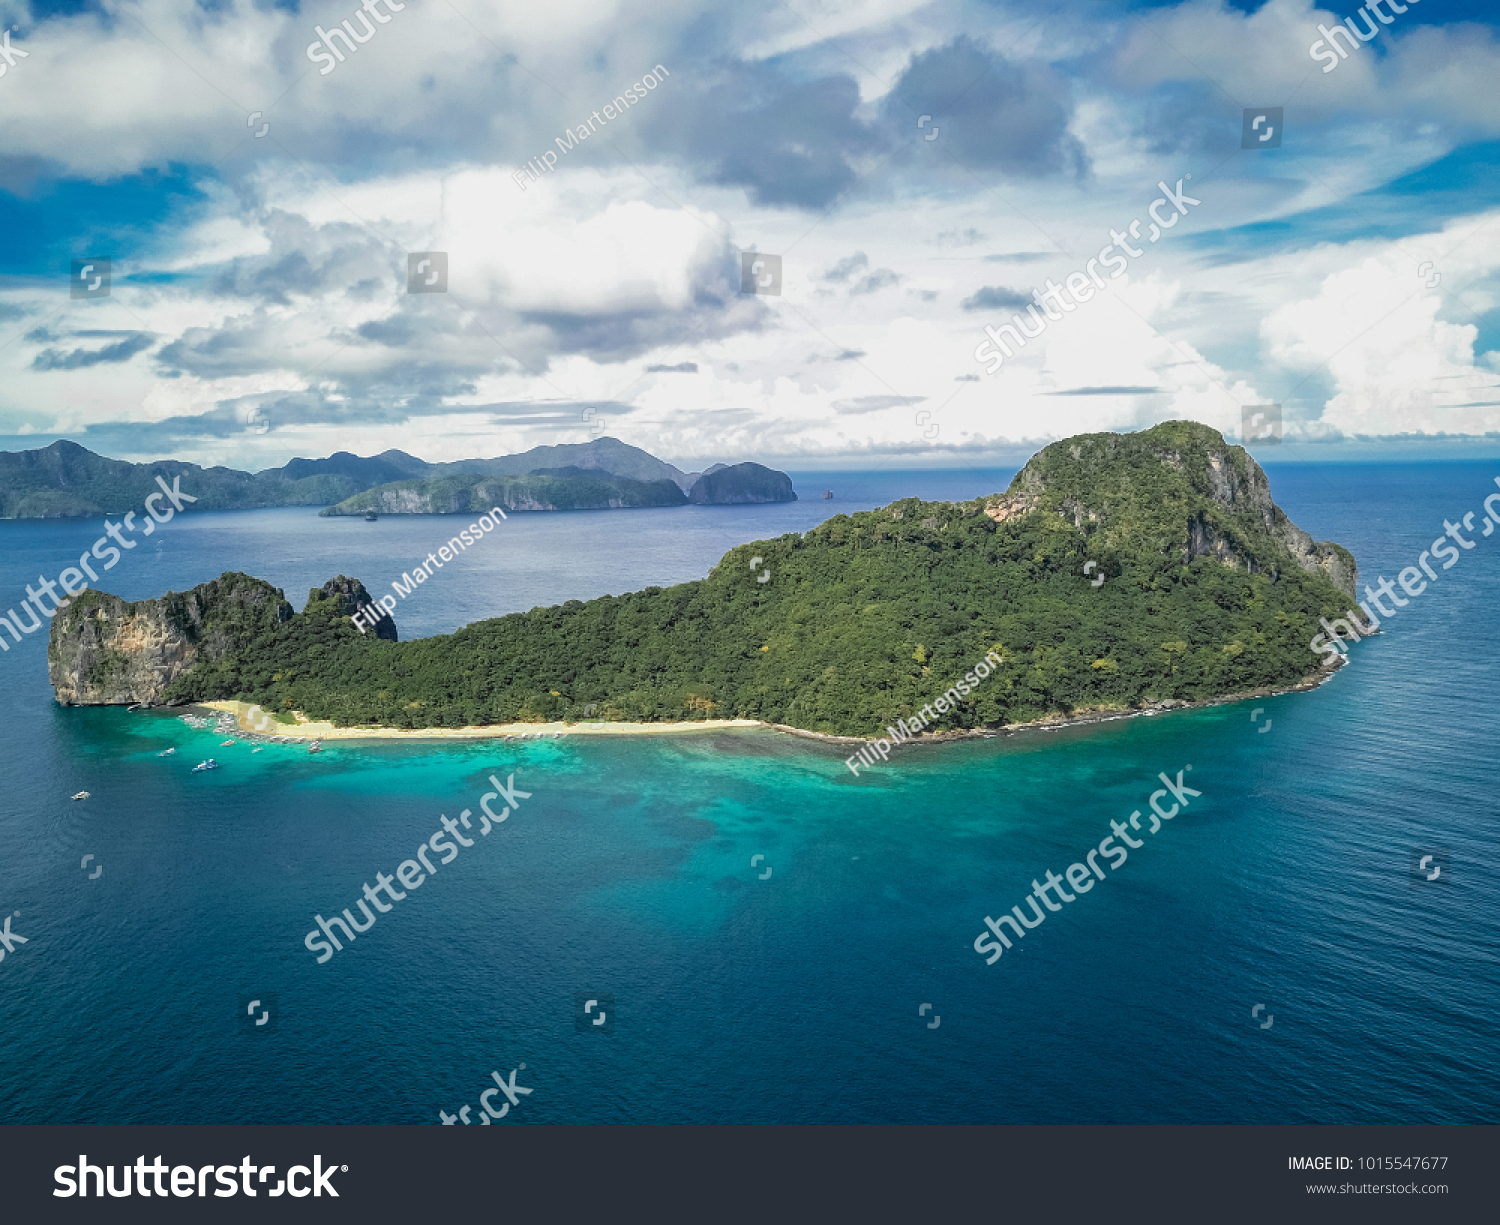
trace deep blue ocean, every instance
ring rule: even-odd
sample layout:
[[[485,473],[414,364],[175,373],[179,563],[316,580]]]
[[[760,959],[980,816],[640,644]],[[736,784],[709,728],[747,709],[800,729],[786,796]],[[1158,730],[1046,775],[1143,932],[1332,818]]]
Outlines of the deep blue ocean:
[[[41,633],[0,655],[0,916],[20,938],[0,963],[0,1123],[439,1123],[514,1071],[521,1093],[503,1124],[614,1122],[1495,1122],[1500,1116],[1500,885],[1496,877],[1500,659],[1500,534],[1496,532],[1351,652],[1352,663],[1316,692],[904,752],[855,779],[836,749],[766,731],[477,744],[334,743],[317,757],[293,747],[226,747],[167,713],[57,707],[48,686]],[[913,494],[955,500],[1003,490],[1009,471],[793,475],[802,501],[788,505],[517,515],[398,605],[402,639],[445,632],[490,615],[702,577],[728,548]],[[353,574],[377,592],[453,533],[450,518],[321,519],[313,508],[179,517],[124,557],[99,586],[135,600],[241,569],[283,587],[295,606],[333,574]],[[1495,492],[1500,462],[1270,466],[1273,495],[1302,528],[1353,550],[1365,583],[1412,564],[1436,537]],[[1199,795],[1120,869],[987,966],[971,947],[985,919],[1018,904],[1049,868],[1061,874],[1178,770]],[[303,945],[315,914],[335,915],[485,791],[490,773],[531,792],[511,818],[428,879],[323,965]],[[0,609],[77,559],[103,529],[100,522],[0,522]],[[224,768],[193,776],[190,764],[212,754]],[[578,1027],[580,999],[606,1000]]]

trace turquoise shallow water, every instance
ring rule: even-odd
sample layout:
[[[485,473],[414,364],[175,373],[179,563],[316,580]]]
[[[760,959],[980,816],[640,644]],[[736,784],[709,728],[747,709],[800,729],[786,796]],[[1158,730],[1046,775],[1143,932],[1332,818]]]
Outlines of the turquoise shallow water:
[[[0,910],[27,941],[0,961],[0,1119],[15,1122],[438,1122],[524,1062],[513,1122],[800,1121],[1494,1122],[1500,1090],[1493,1019],[1500,1000],[1495,737],[1497,536],[1481,542],[1315,693],[911,751],[854,779],[834,749],[766,732],[617,740],[575,738],[494,745],[332,744],[319,756],[274,745],[257,754],[159,712],[59,709],[51,700],[38,638],[0,657],[8,701],[0,716]],[[808,499],[828,477],[797,481],[805,501],[784,507],[512,517],[474,560],[397,609],[403,636],[443,631],[482,615],[701,575],[730,544],[804,527],[855,502]],[[185,519],[116,570],[106,588],[133,598],[192,585],[230,565],[286,585],[291,599],[340,570],[381,585],[431,546],[434,520],[330,521],[300,510]],[[1500,463],[1273,469],[1273,492],[1302,527],[1353,548],[1366,578],[1409,564],[1450,519],[1480,506]],[[991,968],[971,948],[985,917],[1019,902],[1048,868],[1060,874],[1187,764],[1200,796],[1109,879],[1050,918]],[[487,790],[491,772],[531,792],[518,809],[322,966],[302,944],[314,916],[339,911]],[[0,593],[59,570],[98,534],[97,524],[0,523]],[[925,474],[926,496],[970,496],[1004,487],[1005,474]],[[612,999],[608,1031],[575,1027],[578,995]],[[914,477],[861,476],[866,503],[907,493]],[[251,997],[271,1001],[275,1025],[244,1033],[237,1017]],[[1443,884],[1413,880],[1412,854],[1445,853]],[[193,777],[190,764],[211,754],[224,768]]]

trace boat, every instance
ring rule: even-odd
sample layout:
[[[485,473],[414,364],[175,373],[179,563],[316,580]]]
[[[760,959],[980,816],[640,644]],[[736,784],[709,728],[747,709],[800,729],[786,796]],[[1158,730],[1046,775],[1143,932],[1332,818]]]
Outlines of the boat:
[[[174,746],[165,750],[157,755],[160,757],[164,757],[175,754],[176,750]]]
[[[364,516],[364,520],[370,522],[377,521],[378,517],[377,513],[373,510],[368,510]]]
[[[257,753],[262,751],[263,746],[252,749],[252,753]]]
[[[221,747],[228,747],[233,745],[236,743],[232,738],[221,743]]]
[[[194,767],[191,772],[196,773],[215,769],[219,767],[214,759],[210,758]]]
[[[76,801],[90,798],[90,793],[86,791],[81,791],[72,796],[71,799]]]
[[[313,753],[321,751],[321,741],[314,741],[309,748],[309,752]]]

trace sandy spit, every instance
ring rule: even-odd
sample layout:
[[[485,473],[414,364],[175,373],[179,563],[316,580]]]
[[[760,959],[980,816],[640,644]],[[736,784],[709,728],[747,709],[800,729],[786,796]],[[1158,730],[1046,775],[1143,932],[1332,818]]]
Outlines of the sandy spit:
[[[456,728],[399,729],[380,727],[339,727],[327,722],[312,721],[295,711],[296,724],[277,723],[271,716],[245,703],[233,701],[211,701],[195,704],[202,708],[235,715],[242,733],[305,740],[393,739],[440,740],[492,739],[510,736],[532,738],[550,737],[555,734],[622,735],[682,734],[769,726],[759,721],[745,719],[647,723],[593,721],[581,722],[516,723]]]

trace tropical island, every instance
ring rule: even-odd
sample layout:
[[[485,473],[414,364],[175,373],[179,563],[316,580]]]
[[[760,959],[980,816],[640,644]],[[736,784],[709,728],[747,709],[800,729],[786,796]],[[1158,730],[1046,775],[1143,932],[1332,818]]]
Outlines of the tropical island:
[[[322,459],[293,459],[281,467],[251,473],[169,459],[141,464],[107,458],[65,439],[34,451],[0,452],[0,518],[79,518],[118,513],[115,508],[136,505],[155,491],[158,478],[181,483],[188,513],[288,506],[327,506],[326,514],[468,513],[470,502],[481,509],[548,511],[704,504],[719,505],[796,501],[788,475],[755,463],[715,464],[701,472],[687,472],[619,439],[603,437],[587,443],[541,446],[516,455],[431,463],[395,449],[370,458],[341,451]]]
[[[508,511],[602,509],[695,504],[739,504],[794,501],[796,496],[787,475],[751,462],[732,466],[716,465],[694,479],[685,491],[675,478],[635,479],[569,465],[557,468],[540,468],[524,474],[504,475],[459,474],[408,480],[377,486],[320,511],[321,516],[415,513],[446,513],[466,515],[498,506]]]
[[[829,735],[865,737],[929,705],[989,652],[1003,662],[942,717],[941,730],[960,734],[1105,712],[1123,713],[1310,685],[1326,674],[1312,648],[1321,617],[1341,615],[1356,588],[1357,568],[1347,549],[1311,540],[1272,502],[1266,475],[1245,450],[1203,425],[1175,420],[1136,434],[1091,433],[1054,443],[1033,457],[1004,492],[955,503],[903,499],[879,510],[834,516],[813,530],[736,547],[703,580],[496,617],[441,636],[400,643],[392,623],[380,634],[360,634],[349,617],[370,599],[357,580],[341,576],[314,592],[301,614],[264,581],[231,572],[190,592],[132,604],[88,590],[54,618],[48,675],[64,704],[250,702],[288,723],[300,717],[352,729],[450,729],[602,719],[633,723],[747,720]],[[750,557],[760,556],[773,577],[759,582]]]

